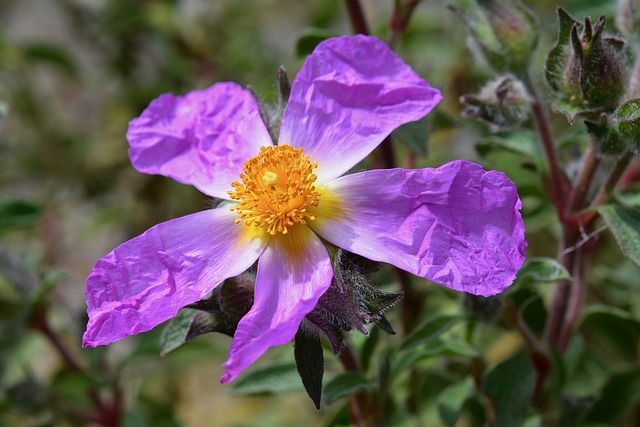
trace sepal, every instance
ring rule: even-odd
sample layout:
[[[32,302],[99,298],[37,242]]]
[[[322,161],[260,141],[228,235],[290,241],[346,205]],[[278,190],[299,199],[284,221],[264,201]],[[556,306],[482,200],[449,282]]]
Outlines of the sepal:
[[[479,9],[472,18],[457,8],[449,6],[451,10],[459,16],[466,25],[469,35],[469,43],[471,51],[488,66],[498,72],[511,72],[518,75],[523,74],[528,67],[531,55],[537,45],[538,35],[538,26],[535,15],[521,2],[517,0],[476,0]]]

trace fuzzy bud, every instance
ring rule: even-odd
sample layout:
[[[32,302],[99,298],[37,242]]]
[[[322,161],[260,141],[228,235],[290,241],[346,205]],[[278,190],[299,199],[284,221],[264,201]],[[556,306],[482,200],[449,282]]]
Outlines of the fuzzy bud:
[[[516,0],[476,0],[479,9],[475,17],[469,17],[457,8],[450,7],[463,21],[467,27],[469,34],[469,42],[471,51],[490,67],[499,72],[511,72],[515,74],[521,74],[527,69],[531,55],[537,44],[538,35],[537,24],[534,14],[522,3]]]
[[[612,112],[617,108],[624,92],[626,80],[626,66],[622,51],[624,42],[604,33],[605,19],[603,15],[593,26],[588,16],[581,25],[562,9],[558,9],[559,23],[558,43],[551,49],[547,58],[546,69],[547,80],[557,99],[554,108],[566,114],[570,122],[574,121],[576,116],[583,114],[591,114],[597,116],[603,112]]]
[[[466,95],[460,98],[462,103],[466,104],[462,113],[466,116],[487,122],[496,130],[503,128],[508,128],[520,125],[528,119],[532,100],[522,82],[511,75],[503,75],[487,83],[477,95]]]

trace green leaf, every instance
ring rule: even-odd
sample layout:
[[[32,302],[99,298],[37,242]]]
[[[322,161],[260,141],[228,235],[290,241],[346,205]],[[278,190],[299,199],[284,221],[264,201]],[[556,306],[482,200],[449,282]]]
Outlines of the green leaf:
[[[519,132],[507,132],[499,133],[491,137],[485,139],[480,143],[476,145],[476,150],[481,156],[485,156],[490,153],[496,151],[504,151],[522,155],[529,158],[536,159],[541,159],[539,144],[534,133],[529,131],[523,131]]]
[[[518,273],[514,285],[523,285],[531,283],[543,283],[556,282],[570,279],[570,274],[562,265],[555,260],[550,258],[527,258]]]
[[[178,313],[175,318],[171,319],[165,328],[160,338],[160,355],[164,356],[180,347],[187,342],[187,336],[188,334],[194,319],[198,313],[198,310],[187,308],[183,308]]]
[[[614,236],[624,254],[633,261],[636,265],[640,266],[640,210],[628,207],[609,205],[605,205],[598,209],[608,227]]]
[[[33,226],[38,221],[42,214],[42,210],[35,205],[22,200],[11,198],[6,198],[2,197],[0,200],[0,232],[12,229]]]
[[[303,385],[297,371],[296,365],[292,363],[278,364],[260,367],[232,383],[231,388],[234,394],[243,395],[268,394],[274,394],[288,391],[303,390]]]
[[[475,392],[475,386],[472,377],[468,377],[461,382],[452,385],[448,387],[442,392],[438,398],[438,409],[441,417],[447,426],[453,427],[456,423],[465,403]]]
[[[301,330],[299,330],[295,337],[294,354],[297,369],[305,389],[317,408],[319,410],[322,391],[322,381],[324,370],[324,361],[322,345],[319,336],[311,333],[306,333]]]
[[[53,65],[73,77],[77,77],[78,73],[77,68],[71,56],[64,50],[52,44],[36,43],[24,47],[23,52],[25,59],[32,61]]]
[[[408,368],[412,366],[419,361],[431,357],[461,357],[472,358],[480,356],[479,352],[473,347],[462,341],[455,341],[438,339],[428,344],[416,347],[402,352],[398,354],[394,362],[392,371],[394,376],[398,375]]]
[[[610,378],[601,391],[600,396],[596,401],[586,418],[586,422],[600,422],[608,425],[612,425],[623,417],[640,399],[640,368],[635,368],[631,370],[615,374]]]
[[[399,127],[393,131],[393,137],[408,148],[411,151],[420,156],[426,157],[428,154],[428,147],[427,145],[429,133],[429,126],[426,117],[416,121],[407,123]]]
[[[374,384],[361,375],[353,372],[347,372],[337,376],[325,385],[323,392],[324,400],[328,405],[344,397],[352,395],[362,391],[371,391],[375,389]]]
[[[304,29],[302,34],[296,42],[295,52],[298,56],[303,57],[310,55],[318,44],[325,40],[336,36],[336,33],[332,31],[320,28],[309,27]]]
[[[607,351],[611,356],[616,355],[623,358],[628,361],[632,361],[636,359],[638,341],[640,334],[640,322],[629,313],[621,309],[604,305],[593,305],[586,308],[583,312],[580,327],[581,332],[587,337],[590,344],[602,351]]]
[[[406,350],[421,344],[427,344],[433,341],[449,329],[456,323],[462,320],[462,317],[454,315],[448,315],[446,316],[439,316],[428,318],[420,325],[408,336],[404,339],[399,348],[400,352]]]
[[[488,373],[485,378],[485,389],[488,396],[492,400],[496,416],[495,427],[508,427],[519,426],[524,423],[527,413],[531,396],[535,386],[535,374],[529,356],[523,352],[499,364]]]

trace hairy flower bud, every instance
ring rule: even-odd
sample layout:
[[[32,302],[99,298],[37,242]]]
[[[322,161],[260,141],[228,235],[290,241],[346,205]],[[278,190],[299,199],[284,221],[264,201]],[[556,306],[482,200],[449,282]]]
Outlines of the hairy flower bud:
[[[469,42],[471,51],[490,67],[499,72],[511,72],[519,75],[526,70],[531,55],[537,44],[538,35],[536,19],[532,12],[522,3],[516,0],[476,0],[480,9],[475,17],[470,18],[457,8],[449,7],[464,21],[469,33]]]
[[[465,95],[460,99],[462,103],[466,104],[462,113],[466,116],[484,121],[488,123],[497,130],[504,127],[513,127],[521,124],[528,119],[531,105],[531,99],[524,85],[521,81],[510,75],[503,75],[487,83],[477,95]]]
[[[626,79],[626,65],[622,53],[623,41],[610,36],[604,33],[605,19],[603,15],[593,26],[588,16],[581,25],[561,8],[558,9],[559,25],[558,39],[555,46],[549,52],[546,65],[546,78],[557,99],[554,105],[555,109],[566,114],[570,122],[574,121],[576,116],[583,114],[593,114],[598,115],[602,112],[612,112],[617,108],[624,92]]]

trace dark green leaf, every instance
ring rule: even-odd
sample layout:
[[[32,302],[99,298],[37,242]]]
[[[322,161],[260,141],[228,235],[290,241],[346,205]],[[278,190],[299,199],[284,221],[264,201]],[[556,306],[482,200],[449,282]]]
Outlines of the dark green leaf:
[[[303,34],[297,39],[295,51],[298,56],[303,57],[310,55],[318,44],[323,41],[336,36],[336,34],[332,31],[320,28],[307,28],[303,30]]]
[[[570,279],[570,274],[564,267],[555,260],[550,258],[527,258],[523,264],[516,277],[515,284],[520,285],[531,283],[543,283],[556,282]]]
[[[0,232],[7,230],[16,228],[33,226],[38,221],[42,214],[42,210],[35,205],[21,200],[10,198],[0,198]]]
[[[195,317],[198,313],[198,310],[187,308],[183,308],[178,313],[175,318],[169,321],[160,338],[160,354],[163,356],[175,350],[183,345],[187,340],[187,335]]]
[[[621,206],[605,205],[598,209],[608,227],[611,231],[619,245],[623,253],[633,261],[636,265],[640,266],[640,210],[633,208]]]
[[[398,354],[394,362],[392,371],[394,376],[400,374],[404,370],[412,366],[419,361],[431,357],[457,357],[474,358],[480,355],[476,349],[463,341],[454,341],[438,339],[428,344],[416,347],[409,350],[403,351]]]
[[[368,380],[361,375],[353,372],[347,372],[336,377],[326,384],[323,391],[324,400],[328,405],[344,397],[352,395],[362,391],[370,391],[375,388],[372,382]]]
[[[601,391],[600,396],[594,404],[586,419],[589,422],[600,422],[608,425],[612,425],[623,417],[640,399],[640,369],[636,368],[629,371],[616,374],[610,378]]]
[[[400,345],[399,350],[402,351],[409,349],[417,345],[430,343],[452,327],[456,323],[463,319],[462,317],[453,315],[448,315],[446,316],[439,316],[428,318],[420,325],[408,336],[404,340]]]
[[[295,341],[294,352],[297,370],[307,393],[314,403],[317,409],[319,409],[322,392],[322,381],[324,370],[324,361],[322,345],[319,336],[311,333],[306,333],[301,330],[296,334]]]
[[[607,350],[611,355],[615,355],[629,361],[635,360],[637,352],[638,340],[640,336],[640,322],[629,313],[623,310],[614,307],[603,305],[594,305],[586,308],[583,312],[580,328],[588,341],[593,346],[597,347],[600,351]]]
[[[441,417],[447,426],[453,427],[456,423],[465,403],[475,392],[475,386],[471,377],[468,377],[464,380],[450,386],[443,391],[438,398],[438,409]]]
[[[298,374],[295,364],[287,363],[260,367],[232,383],[231,387],[233,392],[240,395],[269,394],[281,393],[287,391],[299,390],[303,389],[303,385]]]
[[[393,137],[408,148],[411,151],[418,155],[425,157],[428,155],[428,145],[427,145],[429,133],[429,127],[426,117],[416,121],[407,123],[399,127],[393,131]]]
[[[71,56],[64,50],[54,45],[48,44],[31,44],[23,49],[24,57],[28,60],[52,65],[74,77],[77,76],[77,68]]]
[[[476,145],[476,150],[482,157],[494,151],[504,151],[522,155],[529,158],[536,159],[541,159],[539,146],[536,137],[532,132],[526,131],[520,132],[512,132],[497,134],[491,137],[485,139],[480,143]]]
[[[535,374],[529,356],[523,352],[499,364],[488,373],[485,378],[485,389],[493,404],[496,416],[495,427],[510,427],[523,425],[526,417],[530,399],[535,385]]]

